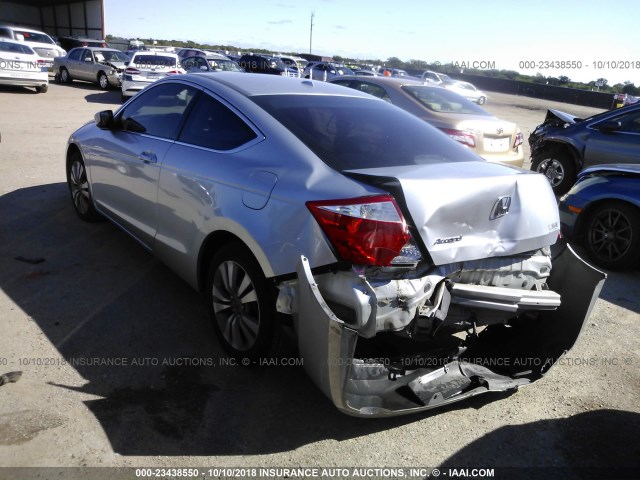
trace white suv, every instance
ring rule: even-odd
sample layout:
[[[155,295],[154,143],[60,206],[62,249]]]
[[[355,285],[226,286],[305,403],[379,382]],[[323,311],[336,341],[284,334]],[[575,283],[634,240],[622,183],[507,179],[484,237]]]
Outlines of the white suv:
[[[29,28],[12,25],[0,25],[0,38],[6,38],[24,43],[30,47],[42,58],[47,61],[47,66],[52,68],[54,58],[66,55],[66,51],[55,43],[53,39],[47,34],[43,32]]]

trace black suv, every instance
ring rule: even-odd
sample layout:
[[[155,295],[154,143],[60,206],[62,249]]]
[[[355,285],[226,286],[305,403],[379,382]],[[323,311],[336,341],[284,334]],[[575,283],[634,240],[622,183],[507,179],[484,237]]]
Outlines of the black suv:
[[[539,125],[529,137],[529,142],[531,149],[531,170],[546,175],[556,195],[561,195],[567,192],[576,180],[577,173],[589,166],[597,164],[628,163],[640,163],[640,103],[609,111],[584,119],[578,118],[566,113],[555,110],[549,110],[543,123]]]
[[[81,37],[59,37],[58,41],[61,47],[67,51],[77,47],[100,47],[104,48],[108,47],[107,41],[100,39],[96,39]]]
[[[285,64],[280,59],[266,55],[246,54],[241,56],[237,62],[245,71],[253,73],[259,73],[286,76],[288,71]]]

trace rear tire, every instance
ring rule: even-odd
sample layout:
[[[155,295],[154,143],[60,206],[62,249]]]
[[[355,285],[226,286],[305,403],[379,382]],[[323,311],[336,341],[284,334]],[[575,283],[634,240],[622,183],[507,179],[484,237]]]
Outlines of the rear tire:
[[[275,295],[273,286],[265,278],[259,265],[250,252],[242,244],[231,244],[221,248],[213,257],[208,271],[207,288],[207,296],[212,324],[220,342],[227,353],[233,357],[242,360],[243,365],[249,365],[258,359],[273,355],[277,348],[281,332],[275,309]]]
[[[72,79],[67,69],[63,67],[63,68],[60,69],[60,82],[66,84],[71,83]]]
[[[478,99],[478,103],[479,105],[483,105],[485,104],[487,100],[486,97],[483,96]]]
[[[572,158],[568,153],[556,148],[549,148],[543,150],[535,155],[532,161],[531,170],[542,174],[546,176],[556,196],[562,195],[568,191],[576,180],[576,168]]]
[[[632,205],[615,201],[610,201],[595,208],[590,214],[586,221],[584,232],[584,246],[590,259],[597,265],[603,268],[613,270],[623,270],[635,267],[640,261],[640,210]]]
[[[46,93],[48,90],[48,85],[41,85],[43,86],[39,86],[35,87],[35,91],[38,93]]]

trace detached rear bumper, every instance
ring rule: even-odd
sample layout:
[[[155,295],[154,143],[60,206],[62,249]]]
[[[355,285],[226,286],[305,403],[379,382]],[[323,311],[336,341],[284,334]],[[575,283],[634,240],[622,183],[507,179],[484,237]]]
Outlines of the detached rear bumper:
[[[545,310],[536,321],[516,323],[508,327],[501,325],[491,325],[481,332],[476,340],[458,357],[449,359],[441,364],[432,363],[420,368],[412,367],[400,371],[387,363],[355,358],[359,334],[334,314],[323,299],[306,260],[303,256],[298,267],[298,294],[297,323],[299,347],[307,372],[320,389],[332,400],[338,409],[350,415],[371,417],[406,414],[432,408],[468,398],[484,392],[512,390],[541,378],[574,344],[597,299],[606,276],[581,260],[567,245],[554,261],[551,275],[548,282],[550,288],[561,295],[561,306],[556,310]]]

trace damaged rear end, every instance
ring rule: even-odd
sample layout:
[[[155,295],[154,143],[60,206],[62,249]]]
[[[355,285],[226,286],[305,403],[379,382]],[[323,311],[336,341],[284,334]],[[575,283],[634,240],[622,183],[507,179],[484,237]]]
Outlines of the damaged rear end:
[[[550,248],[558,237],[559,225],[555,199],[544,177],[498,165],[472,162],[462,164],[445,164],[358,170],[344,173],[358,181],[387,192],[376,196],[344,200],[308,202],[308,207],[342,263],[313,271],[304,255],[300,257],[296,279],[280,284],[279,311],[294,314],[300,352],[309,375],[342,412],[362,416],[397,415],[439,406],[490,391],[513,390],[539,379],[574,344],[598,296],[605,277],[576,256],[569,246]]]

